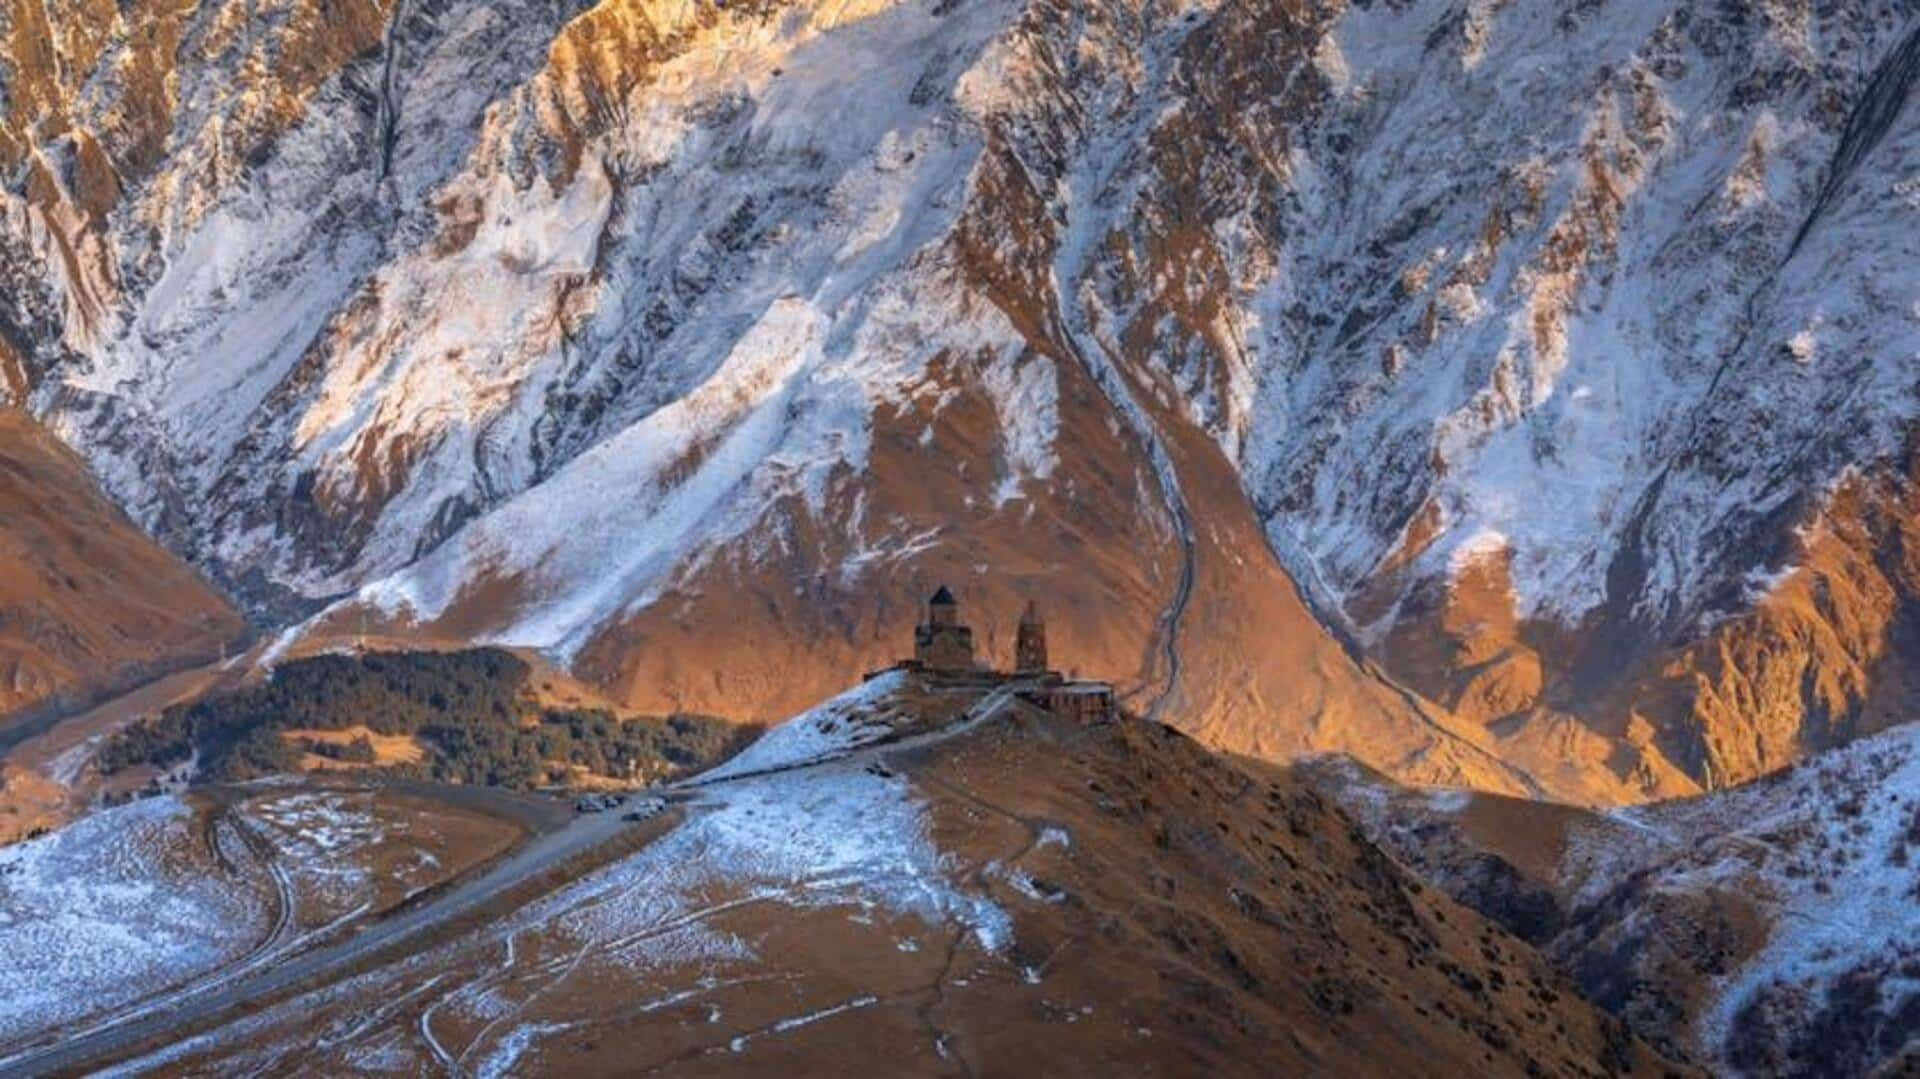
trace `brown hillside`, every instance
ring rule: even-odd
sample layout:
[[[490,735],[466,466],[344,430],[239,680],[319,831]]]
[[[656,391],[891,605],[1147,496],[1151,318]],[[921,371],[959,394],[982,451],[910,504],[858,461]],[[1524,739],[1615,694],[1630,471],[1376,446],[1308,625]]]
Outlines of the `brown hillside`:
[[[498,923],[405,962],[278,1005],[151,1062],[191,1070],[337,1071],[360,1064],[411,1071],[440,1062],[510,1062],[516,1071],[556,1074],[962,1074],[1333,1075],[1438,1074],[1582,1076],[1682,1073],[1580,998],[1529,947],[1414,879],[1364,840],[1333,804],[1283,772],[1237,766],[1167,727],[1129,719],[1084,727],[1023,706],[950,741],[715,785],[638,853]],[[836,857],[835,814],[842,797],[864,814],[889,812],[851,791],[904,792],[941,870],[906,895],[951,897],[931,921],[899,893],[887,856],[852,873],[808,860],[808,850]],[[779,818],[750,855],[733,845],[747,817],[714,832],[700,827],[748,805]],[[1009,922],[989,936],[978,928],[979,911],[1004,911]]]
[[[191,660],[214,658],[221,644],[245,634],[243,620],[200,577],[151,540],[105,499],[78,458],[23,412],[0,407],[0,720],[50,702],[93,698],[110,688]]]

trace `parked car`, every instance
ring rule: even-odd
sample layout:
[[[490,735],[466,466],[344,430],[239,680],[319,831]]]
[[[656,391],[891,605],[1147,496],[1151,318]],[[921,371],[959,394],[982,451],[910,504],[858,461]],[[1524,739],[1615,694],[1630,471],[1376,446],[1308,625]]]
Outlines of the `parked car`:
[[[601,813],[617,808],[626,802],[626,797],[620,794],[606,793],[593,793],[580,796],[575,803],[576,813],[583,814]]]
[[[621,819],[627,822],[637,822],[646,820],[658,815],[666,809],[666,802],[662,799],[655,797],[649,797],[637,801],[632,809],[623,815]]]

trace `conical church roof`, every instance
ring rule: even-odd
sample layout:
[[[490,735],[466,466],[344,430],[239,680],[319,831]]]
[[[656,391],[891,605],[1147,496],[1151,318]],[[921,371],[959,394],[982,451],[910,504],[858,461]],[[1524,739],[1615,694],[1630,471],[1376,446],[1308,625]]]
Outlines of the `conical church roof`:
[[[928,602],[932,605],[953,605],[957,602],[953,594],[946,585],[941,585]]]

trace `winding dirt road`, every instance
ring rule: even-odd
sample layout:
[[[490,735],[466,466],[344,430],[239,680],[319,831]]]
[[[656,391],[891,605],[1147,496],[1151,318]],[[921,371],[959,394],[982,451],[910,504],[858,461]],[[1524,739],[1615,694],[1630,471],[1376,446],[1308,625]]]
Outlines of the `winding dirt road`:
[[[239,967],[226,966],[182,987],[149,998],[129,1008],[62,1031],[56,1044],[29,1047],[0,1060],[0,1075],[40,1075],[70,1071],[215,1024],[300,987],[350,974],[364,964],[400,957],[424,943],[436,929],[482,911],[487,904],[643,825],[628,823],[611,813],[579,817],[560,829],[534,838],[477,874],[446,887],[418,903],[370,925],[344,940],[287,957],[285,948],[253,953]]]
[[[616,857],[660,835],[685,812],[698,812],[706,790],[777,771],[797,770],[830,762],[881,761],[885,754],[945,741],[963,734],[1004,713],[1025,683],[999,686],[943,727],[781,767],[709,780],[696,776],[665,788],[670,810],[643,822],[625,822],[617,812],[578,816],[556,830],[537,835],[477,873],[447,885],[346,938],[300,951],[313,937],[257,947],[240,960],[187,984],[54,1034],[59,1040],[20,1048],[0,1059],[0,1076],[79,1072],[217,1027],[304,988],[315,987],[414,954],[465,920],[482,924],[572,880],[597,859]]]

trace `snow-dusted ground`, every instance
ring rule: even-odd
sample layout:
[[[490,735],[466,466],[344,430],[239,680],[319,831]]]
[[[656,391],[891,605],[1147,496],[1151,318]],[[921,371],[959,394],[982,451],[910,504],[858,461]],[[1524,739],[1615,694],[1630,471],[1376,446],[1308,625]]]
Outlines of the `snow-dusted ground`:
[[[893,734],[895,728],[885,720],[889,699],[907,683],[904,673],[890,672],[867,681],[807,711],[778,724],[735,757],[695,778],[695,782],[704,782],[787,768],[806,762],[830,759]]]
[[[386,831],[373,813],[371,793],[325,790],[266,797],[249,801],[239,810],[271,845],[312,915],[343,913],[370,902],[377,885],[364,855],[387,838]]]
[[[730,929],[733,914],[783,908],[836,912],[865,925],[885,914],[958,929],[981,951],[999,952],[1012,945],[1012,918],[992,900],[959,884],[960,866],[933,842],[927,808],[908,779],[836,757],[870,740],[870,732],[848,734],[840,722],[894,692],[893,679],[877,679],[790,721],[761,740],[772,744],[753,767],[733,771],[724,783],[695,785],[678,824],[634,854],[587,874],[467,939],[319,991],[327,999],[375,993],[383,1003],[370,1011],[357,1010],[317,1036],[321,1047],[346,1046],[359,1066],[511,1073],[537,1062],[541,1040],[563,1034],[576,1017],[542,1010],[545,1003],[586,986],[633,985],[635,996],[619,1006],[645,1012],[699,998],[740,980],[764,982],[770,975],[752,939]],[[261,1031],[292,1020],[306,1004],[298,999],[135,1063],[134,1070],[163,1067],[186,1053],[222,1046],[242,1054],[273,1051],[254,1041]],[[768,1026],[775,1032],[826,1017],[810,1011]],[[423,1005],[416,1019],[398,1027],[392,1017]],[[1066,833],[1051,829],[1043,842],[1068,845]],[[917,948],[917,938],[903,936],[901,951]]]
[[[503,940],[534,929],[563,932],[599,958],[645,967],[702,958],[750,958],[748,943],[709,932],[707,918],[738,905],[771,902],[800,906],[857,905],[967,926],[983,949],[996,950],[1010,942],[1011,922],[990,900],[964,893],[952,883],[949,863],[929,838],[924,807],[905,778],[837,759],[892,732],[874,716],[901,687],[905,677],[897,672],[875,678],[777,726],[739,757],[699,777],[684,822],[639,853],[557,893],[521,913],[505,928]]]
[[[951,921],[970,927],[983,948],[994,950],[1010,942],[1011,920],[988,900],[962,893],[950,880],[946,860],[928,836],[924,807],[904,777],[879,775],[853,763],[830,763],[743,779],[704,793],[683,824],[638,854],[533,906],[514,923],[515,927],[546,926],[609,949],[607,954],[644,964],[661,949],[702,945],[696,928],[688,938],[651,936],[648,929],[674,925],[717,894],[805,906],[855,904],[920,915],[932,923]]]
[[[755,943],[726,929],[729,913],[769,905],[819,909],[845,907],[863,921],[872,912],[915,916],[933,925],[960,925],[984,951],[998,951],[1011,943],[1012,919],[989,899],[962,890],[953,880],[956,871],[929,836],[924,807],[904,777],[878,775],[852,762],[831,762],[791,770],[750,776],[704,790],[678,826],[637,853],[560,890],[519,912],[486,936],[502,959],[486,976],[463,985],[439,989],[419,1028],[433,1055],[451,1060],[433,1037],[435,1020],[459,1019],[465,1029],[482,1028],[465,1053],[485,1061],[517,1061],[560,1027],[528,1021],[533,1005],[571,977],[589,981],[609,975],[669,989],[666,1003],[688,997],[684,981],[710,986],[738,971],[759,971]],[[517,941],[536,934],[544,940],[537,961],[522,955]]]
[[[253,882],[210,868],[203,839],[192,831],[192,810],[174,797],[159,797],[96,813],[49,835],[0,850],[0,1041],[47,1029],[183,982],[247,951],[266,930],[266,911]]]
[[[380,840],[384,836],[380,826],[366,811],[366,795],[335,791],[315,791],[265,799],[249,804],[246,811],[250,817],[276,829],[276,848],[292,858],[303,861],[338,860]]]
[[[212,826],[217,855],[194,819],[194,810],[176,796],[159,796],[91,814],[49,835],[0,850],[0,1043],[85,1021],[96,1027],[121,1020],[121,1005],[164,1006],[169,989],[191,994],[210,992],[303,951],[361,918],[386,891],[440,874],[433,824],[383,812],[374,791],[353,788],[289,789],[272,779],[258,783]],[[377,865],[399,877],[379,879]]]
[[[1630,833],[1591,834],[1568,852],[1569,879],[1582,881],[1578,899],[1592,903],[1630,877],[1654,865],[1659,888],[1683,893],[1718,888],[1754,901],[1771,924],[1767,945],[1716,987],[1714,1004],[1700,1019],[1699,1040],[1711,1053],[1724,1053],[1739,1016],[1761,994],[1790,989],[1802,1004],[1788,1008],[1804,1017],[1826,1008],[1841,978],[1884,962],[1889,968],[1877,975],[1877,1008],[1890,1017],[1920,998],[1920,978],[1910,973],[1920,961],[1920,725],[1910,723],[1812,759],[1787,773],[1708,797],[1619,811],[1613,816],[1633,826]]]

